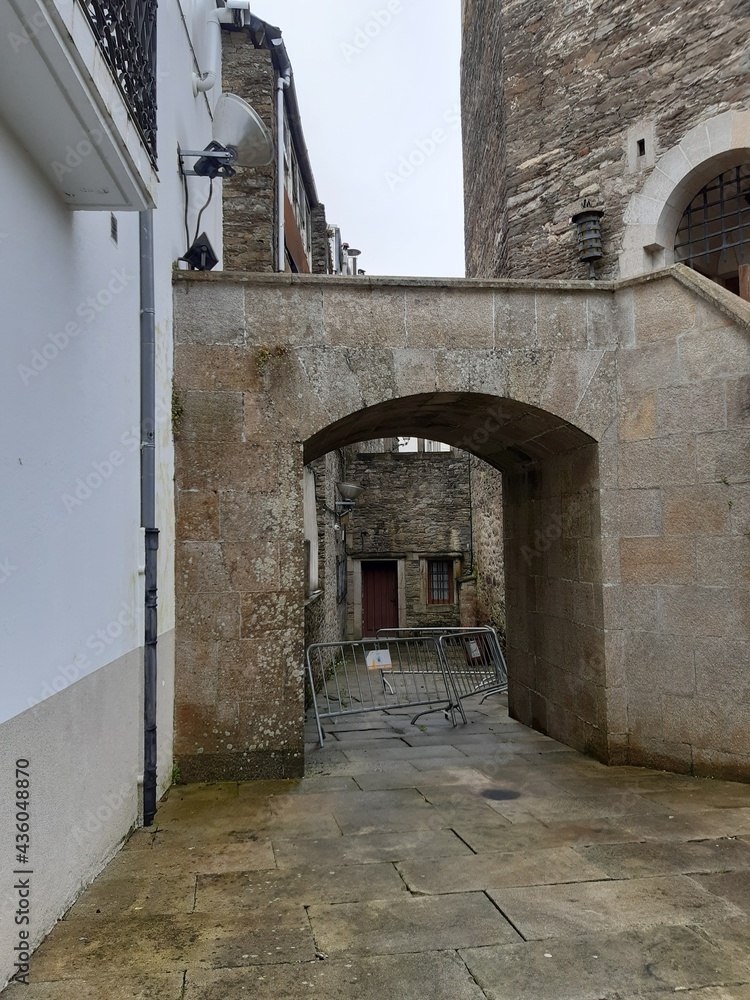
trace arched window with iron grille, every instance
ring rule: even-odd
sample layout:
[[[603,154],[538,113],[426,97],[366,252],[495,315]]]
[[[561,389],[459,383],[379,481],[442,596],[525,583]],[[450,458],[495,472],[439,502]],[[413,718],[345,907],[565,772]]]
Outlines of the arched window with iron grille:
[[[675,260],[689,266],[739,295],[742,286],[750,289],[750,162],[745,162],[724,171],[703,187],[694,197],[683,214],[675,239]]]

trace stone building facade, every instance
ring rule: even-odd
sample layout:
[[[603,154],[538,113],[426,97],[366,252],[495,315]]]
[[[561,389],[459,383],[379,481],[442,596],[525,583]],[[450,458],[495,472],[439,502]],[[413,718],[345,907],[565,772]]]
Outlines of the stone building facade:
[[[331,273],[325,206],[319,201],[303,134],[294,82],[283,45],[275,45],[266,33],[277,30],[259,21],[261,27],[222,31],[222,87],[242,97],[254,108],[270,131],[276,150],[279,131],[278,111],[276,98],[278,77],[290,72],[290,82],[284,89],[284,216],[285,270],[303,273]],[[278,154],[274,160],[269,166],[252,168],[238,167],[236,176],[223,188],[224,238],[224,269],[267,273],[279,270],[279,247]]]
[[[363,616],[363,596],[373,584],[372,568],[393,576],[397,601],[392,620],[376,624],[386,627],[493,624],[504,633],[501,473],[461,450],[400,452],[394,439],[375,439],[329,452],[308,465],[304,474],[314,480],[315,512],[305,511],[306,535],[315,537],[314,569],[308,571],[305,610],[305,643],[358,639],[375,631]],[[335,506],[342,500],[336,485],[344,480],[363,488],[352,511],[344,515]],[[446,595],[433,595],[431,584],[437,572],[448,576]]]
[[[744,0],[708,0],[700,4],[622,0],[465,0],[462,74],[464,133],[467,275],[524,278],[587,278],[589,266],[579,260],[573,217],[585,203],[602,209],[603,257],[596,270],[601,278],[627,277],[673,263],[675,228],[691,199],[712,178],[749,160],[746,127],[736,117],[748,109],[750,8]]]
[[[398,603],[390,627],[460,625],[464,616],[473,614],[471,511],[468,455],[456,449],[448,451],[358,453],[349,465],[348,475],[363,491],[346,527],[349,568],[347,635],[352,638],[372,634],[364,607],[372,568],[396,574]],[[442,589],[438,595],[430,587],[432,581],[441,573]]]
[[[223,186],[224,240],[224,260],[226,269],[271,272],[275,270],[277,231],[275,184],[275,162],[265,167],[240,168],[231,183]],[[271,132],[275,145],[277,137],[277,128],[275,108],[276,77],[269,49],[255,49],[249,42],[245,32],[223,32],[222,86],[225,90],[240,95],[253,106]]]

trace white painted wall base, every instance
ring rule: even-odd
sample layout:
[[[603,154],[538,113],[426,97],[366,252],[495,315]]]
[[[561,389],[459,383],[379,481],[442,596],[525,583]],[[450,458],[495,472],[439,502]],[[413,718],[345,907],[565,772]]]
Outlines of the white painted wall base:
[[[31,948],[37,945],[117,851],[138,822],[139,803],[138,782],[143,756],[143,648],[124,656],[0,726],[0,801],[7,805],[0,813],[0,842],[8,846],[8,863],[0,872],[0,989],[14,973],[14,947],[19,943],[18,930],[28,929]],[[172,629],[158,639],[157,764],[158,796],[162,796],[171,785],[173,760],[174,633]],[[30,761],[29,820],[31,884],[29,924],[16,923],[19,896],[13,885],[22,877],[13,873],[10,853],[15,842],[15,766],[19,757]]]
[[[0,869],[0,984],[14,974],[14,951],[20,929],[29,929],[31,947],[36,946],[113,854],[136,823],[138,812],[137,778],[142,766],[142,649],[136,649],[0,726],[0,841],[5,847],[5,863]],[[15,761],[21,757],[30,761],[30,832],[30,924],[16,924],[19,895],[13,884],[22,876],[14,875],[12,848],[15,841]],[[161,671],[165,694],[169,689],[174,666],[168,662],[170,638],[161,644],[164,655]],[[171,774],[171,719],[168,739],[162,744],[160,757]],[[163,698],[162,715],[171,709],[171,699]],[[161,775],[160,787],[164,788],[165,774]]]

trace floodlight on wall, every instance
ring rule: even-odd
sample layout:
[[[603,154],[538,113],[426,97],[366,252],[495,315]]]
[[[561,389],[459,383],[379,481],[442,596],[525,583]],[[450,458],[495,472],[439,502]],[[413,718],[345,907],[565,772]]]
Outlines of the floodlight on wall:
[[[218,262],[218,258],[206,234],[202,233],[194,241],[184,255],[179,259],[187,262],[192,270],[208,271],[213,269]]]
[[[339,516],[348,513],[354,508],[356,499],[362,494],[363,488],[354,484],[339,481],[336,485],[338,492],[343,499],[335,503],[336,512]]]
[[[215,108],[211,143],[203,150],[179,150],[181,168],[184,176],[197,176],[230,178],[236,173],[235,166],[260,167],[269,165],[273,161],[274,149],[271,133],[258,114],[246,101],[236,95],[227,93],[220,96]],[[183,157],[197,157],[193,170],[186,170],[182,163]]]

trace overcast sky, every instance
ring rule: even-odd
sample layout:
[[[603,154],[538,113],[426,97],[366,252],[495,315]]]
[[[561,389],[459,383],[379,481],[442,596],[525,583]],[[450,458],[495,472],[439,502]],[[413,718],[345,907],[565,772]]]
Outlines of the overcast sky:
[[[362,251],[360,266],[369,274],[464,276],[459,70],[460,64],[460,0],[255,0],[253,12],[281,29],[293,67],[304,130],[320,200],[325,203],[328,221],[341,227],[343,239]]]

